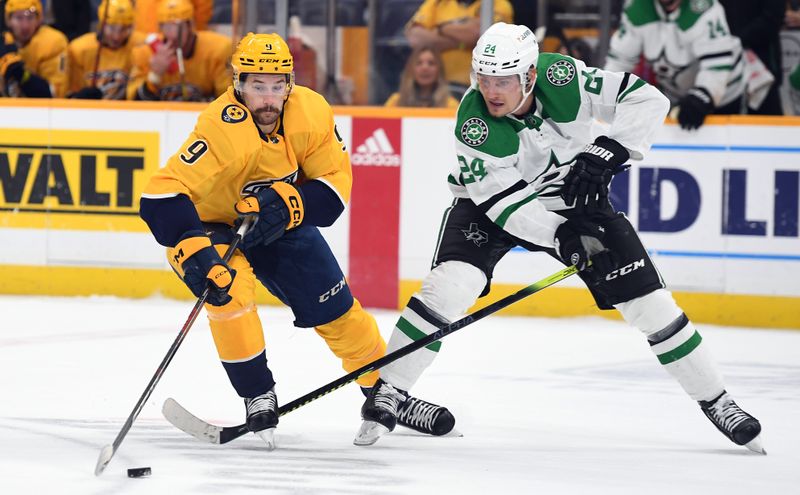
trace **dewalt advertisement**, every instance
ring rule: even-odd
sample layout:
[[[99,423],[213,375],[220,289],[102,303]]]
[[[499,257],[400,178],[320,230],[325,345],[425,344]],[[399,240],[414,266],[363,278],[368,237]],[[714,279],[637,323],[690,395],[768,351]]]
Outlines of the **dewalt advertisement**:
[[[159,166],[159,134],[155,132],[55,130],[24,130],[15,129],[0,131],[0,228],[16,228],[140,232],[146,232],[147,228],[138,216],[138,201],[147,180]]]

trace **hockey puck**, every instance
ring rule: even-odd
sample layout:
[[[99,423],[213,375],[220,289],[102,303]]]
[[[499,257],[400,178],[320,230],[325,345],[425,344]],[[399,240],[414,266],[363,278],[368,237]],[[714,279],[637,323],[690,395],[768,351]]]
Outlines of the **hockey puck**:
[[[146,477],[151,475],[151,467],[142,467],[140,468],[131,468],[127,470],[127,474],[129,478],[137,478]]]

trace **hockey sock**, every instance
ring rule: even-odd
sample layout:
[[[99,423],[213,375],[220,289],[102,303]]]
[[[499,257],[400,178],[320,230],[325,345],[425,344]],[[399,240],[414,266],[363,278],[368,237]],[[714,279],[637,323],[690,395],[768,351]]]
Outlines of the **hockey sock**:
[[[679,383],[691,398],[697,401],[710,400],[720,395],[725,388],[722,377],[699,333],[692,323],[677,305],[669,292],[664,289],[659,289],[646,295],[615,306],[628,323],[636,327],[646,335],[652,350],[662,365]]]
[[[448,323],[435,315],[415,296],[411,298],[407,306],[403,311],[393,331],[387,347],[387,354],[394,351],[424,337],[429,334],[435,332],[438,328]],[[424,371],[434,360],[441,347],[441,341],[436,341],[384,367],[381,371],[381,376],[394,386],[406,391],[412,387]]]
[[[719,395],[725,389],[722,377],[699,333],[684,313],[682,315],[662,331],[648,337],[651,349],[664,367],[680,384],[691,398],[697,401],[710,400]]]

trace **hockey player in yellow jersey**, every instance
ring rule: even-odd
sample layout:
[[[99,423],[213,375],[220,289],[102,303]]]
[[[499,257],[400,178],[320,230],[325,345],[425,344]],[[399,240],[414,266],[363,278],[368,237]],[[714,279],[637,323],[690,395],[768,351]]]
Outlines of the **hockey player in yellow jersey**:
[[[133,31],[134,8],[130,0],[103,0],[98,9],[99,33],[87,33],[73,40],[68,47],[69,97],[91,99],[111,99],[120,100],[126,98],[127,85],[132,65],[132,48],[144,42],[144,34]]]
[[[18,97],[61,97],[65,95],[67,82],[66,63],[67,38],[59,31],[42,24],[42,6],[39,0],[7,0],[4,9],[5,21],[9,31],[3,33],[2,44],[0,44],[0,78],[2,82],[0,93],[5,96]]]
[[[127,90],[128,99],[139,100],[184,101],[209,101],[221,95],[229,85],[231,76],[228,64],[231,54],[231,42],[227,37],[210,31],[196,31],[194,27],[194,9],[190,0],[162,0],[156,10],[161,33],[148,36],[146,43],[133,49],[134,64]]]
[[[208,284],[211,289],[206,308],[217,352],[233,386],[245,402],[248,428],[274,447],[274,429],[278,422],[275,382],[267,360],[263,331],[254,303],[256,280],[292,309],[297,327],[314,328],[349,372],[384,356],[386,345],[373,318],[353,296],[342,271],[318,228],[334,224],[350,199],[352,178],[349,156],[334,123],[332,110],[323,97],[307,88],[294,85],[293,59],[284,40],[276,34],[248,34],[239,44],[232,58],[234,84],[202,113],[188,139],[146,185],[139,211],[160,244],[167,246],[170,264],[197,297]],[[408,401],[399,412],[399,423],[427,433],[444,434],[451,430],[455,421],[447,409],[416,399]],[[255,223],[227,264],[220,257],[232,239],[231,227],[241,218],[254,217]],[[356,380],[365,392],[379,379],[376,371]],[[437,425],[421,420],[423,411],[437,411]]]

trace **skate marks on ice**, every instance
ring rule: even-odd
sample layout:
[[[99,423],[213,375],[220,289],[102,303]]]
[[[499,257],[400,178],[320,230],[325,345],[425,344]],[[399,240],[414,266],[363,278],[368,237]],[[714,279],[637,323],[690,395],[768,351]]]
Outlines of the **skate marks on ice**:
[[[387,462],[357,451],[341,439],[276,432],[278,449],[270,452],[265,449],[261,440],[253,435],[247,435],[231,445],[207,445],[160,421],[138,420],[117,455],[101,477],[94,478],[92,464],[100,448],[117,434],[121,422],[41,418],[0,418],[0,433],[12,432],[25,439],[37,457],[20,461],[26,464],[39,463],[41,476],[48,476],[47,471],[69,472],[83,490],[68,489],[63,493],[120,493],[145,480],[129,480],[125,473],[129,467],[152,466],[153,474],[146,482],[152,487],[178,486],[193,493],[241,493],[269,489],[269,493],[305,493],[322,490],[326,493],[344,493],[363,494],[399,493],[408,482],[389,467]]]

